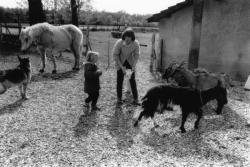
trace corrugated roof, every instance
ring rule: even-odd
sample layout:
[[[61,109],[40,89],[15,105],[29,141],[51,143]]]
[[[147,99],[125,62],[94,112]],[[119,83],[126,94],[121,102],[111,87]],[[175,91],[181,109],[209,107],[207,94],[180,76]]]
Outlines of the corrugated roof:
[[[193,0],[186,0],[184,1],[179,3],[166,9],[167,10],[164,10],[159,13],[153,15],[146,20],[149,22],[159,22],[160,20],[161,19],[167,17],[169,17],[174,13],[184,8],[191,6],[193,4]]]

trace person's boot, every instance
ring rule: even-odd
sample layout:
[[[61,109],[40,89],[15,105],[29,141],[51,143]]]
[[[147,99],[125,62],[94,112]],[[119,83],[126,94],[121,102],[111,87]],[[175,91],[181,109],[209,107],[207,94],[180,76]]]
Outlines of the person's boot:
[[[84,106],[84,107],[89,108],[90,107],[89,103],[85,103]]]
[[[117,98],[117,105],[121,105],[123,102],[121,98]]]
[[[132,103],[134,105],[140,106],[141,105],[139,101],[137,100],[139,99],[134,99]]]
[[[92,106],[91,109],[93,111],[100,111],[100,108],[95,105],[96,106]]]

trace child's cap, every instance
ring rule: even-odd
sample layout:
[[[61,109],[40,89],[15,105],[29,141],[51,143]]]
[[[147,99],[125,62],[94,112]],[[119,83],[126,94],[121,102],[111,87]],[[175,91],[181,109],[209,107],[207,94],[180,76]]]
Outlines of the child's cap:
[[[96,62],[97,61],[99,56],[99,52],[89,51],[87,52],[86,61],[91,62]]]

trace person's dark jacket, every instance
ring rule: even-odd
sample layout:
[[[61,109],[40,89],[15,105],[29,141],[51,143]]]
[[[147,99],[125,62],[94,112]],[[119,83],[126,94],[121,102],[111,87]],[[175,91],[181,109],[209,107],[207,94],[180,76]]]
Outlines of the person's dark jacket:
[[[99,91],[100,87],[100,83],[99,78],[102,73],[100,70],[98,70],[97,66],[95,64],[87,62],[84,67],[84,75],[85,79],[84,84],[84,91],[87,93],[92,93],[98,91]]]

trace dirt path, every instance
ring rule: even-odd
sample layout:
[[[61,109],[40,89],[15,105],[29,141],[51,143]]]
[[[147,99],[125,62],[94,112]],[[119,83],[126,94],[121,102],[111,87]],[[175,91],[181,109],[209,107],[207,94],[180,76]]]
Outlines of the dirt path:
[[[101,79],[102,87],[99,103],[101,111],[86,113],[83,107],[84,100],[86,96],[83,91],[83,71],[76,73],[63,71],[71,68],[71,64],[63,62],[59,63],[59,71],[57,75],[46,74],[38,76],[39,58],[32,57],[34,75],[30,86],[28,90],[29,100],[25,101],[19,101],[19,93],[17,88],[10,89],[6,94],[0,96],[0,166],[106,166],[110,167],[115,166],[225,166],[250,166],[250,150],[249,103],[231,98],[221,117],[214,114],[209,107],[205,108],[205,115],[201,122],[200,129],[195,131],[193,127],[195,116],[190,116],[186,125],[187,133],[181,134],[178,129],[180,122],[180,112],[178,108],[173,112],[167,112],[162,115],[157,115],[156,119],[160,126],[154,130],[150,130],[153,121],[148,120],[142,121],[141,129],[136,129],[132,126],[134,119],[140,110],[140,107],[131,106],[128,101],[120,108],[116,108],[115,77],[115,70],[111,68],[104,72]],[[148,89],[157,83],[148,71],[149,64],[148,60],[141,59],[138,66],[138,81],[139,95],[143,96]],[[16,63],[6,61],[3,65],[14,66]],[[99,65],[104,68],[104,64]]]

